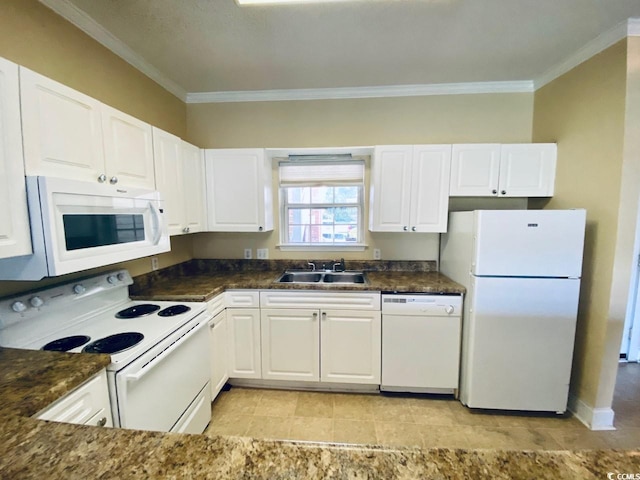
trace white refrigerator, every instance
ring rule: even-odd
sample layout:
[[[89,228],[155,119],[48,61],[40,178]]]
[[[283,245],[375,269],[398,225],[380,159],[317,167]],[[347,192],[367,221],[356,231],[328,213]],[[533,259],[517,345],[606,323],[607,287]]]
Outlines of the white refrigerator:
[[[460,400],[470,408],[562,412],[566,411],[573,352],[583,254],[586,210],[480,210],[469,212],[454,212],[450,214],[448,232],[441,237],[440,271],[465,287],[467,291],[464,302],[460,387]]]

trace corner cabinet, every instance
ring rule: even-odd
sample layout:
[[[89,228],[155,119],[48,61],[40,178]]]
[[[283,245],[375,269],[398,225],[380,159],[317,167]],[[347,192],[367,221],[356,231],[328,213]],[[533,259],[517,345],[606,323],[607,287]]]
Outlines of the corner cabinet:
[[[451,167],[450,196],[532,197],[545,197],[552,196],[554,192],[557,146],[553,144],[462,144],[453,145]]]
[[[4,59],[0,58],[0,206],[0,258],[6,258],[31,254],[32,250],[27,202],[23,157],[19,89],[18,65]]]
[[[206,196],[207,210],[207,231],[230,232],[260,232],[273,230],[273,202],[271,165],[265,154],[264,149],[206,149],[205,155]]]
[[[155,184],[151,138],[151,126],[141,121],[108,106],[91,97],[28,69],[20,67],[20,79],[25,165],[26,175],[40,175],[87,181],[93,181],[154,190]]]
[[[370,194],[370,230],[384,232],[446,232],[447,223],[451,153],[451,145],[399,145],[397,146],[376,146],[373,155]]]

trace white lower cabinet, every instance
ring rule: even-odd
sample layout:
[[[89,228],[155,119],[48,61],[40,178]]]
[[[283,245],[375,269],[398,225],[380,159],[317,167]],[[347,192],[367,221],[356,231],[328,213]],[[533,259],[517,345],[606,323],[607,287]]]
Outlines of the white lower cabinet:
[[[107,381],[106,370],[102,370],[77,388],[35,415],[37,419],[77,424],[112,427],[113,423]]]
[[[226,315],[226,311],[223,309],[209,322],[211,347],[211,384],[211,395],[212,401],[218,395],[228,380],[228,350],[227,346],[228,338]]]
[[[227,308],[226,313],[228,348],[228,378],[262,379],[260,332],[260,308]]]
[[[261,306],[280,305],[287,308],[261,308],[261,320],[262,378],[266,380],[279,380],[359,384],[379,384],[381,372],[381,322],[379,293],[349,293],[289,291],[263,291],[260,300]],[[335,308],[321,308],[327,306]]]

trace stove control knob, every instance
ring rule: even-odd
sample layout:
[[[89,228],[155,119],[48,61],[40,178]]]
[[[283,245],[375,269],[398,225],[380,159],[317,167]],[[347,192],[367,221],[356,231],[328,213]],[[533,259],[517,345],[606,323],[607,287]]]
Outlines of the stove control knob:
[[[12,310],[17,313],[21,313],[25,311],[27,308],[27,307],[24,303],[20,301],[15,301],[11,306]]]
[[[29,299],[29,301],[30,305],[35,308],[37,308],[41,307],[44,303],[44,302],[42,298],[38,296],[35,296]]]
[[[126,277],[124,273],[118,273],[117,276],[118,280],[123,281],[124,281]]]
[[[76,294],[82,294],[86,292],[86,288],[81,284],[77,284],[73,286],[73,292]]]
[[[447,305],[449,306],[445,307],[445,311],[447,314],[451,314],[454,313],[454,307],[451,305]]]
[[[116,275],[109,275],[107,278],[107,282],[111,284],[116,284],[118,281],[118,279]]]

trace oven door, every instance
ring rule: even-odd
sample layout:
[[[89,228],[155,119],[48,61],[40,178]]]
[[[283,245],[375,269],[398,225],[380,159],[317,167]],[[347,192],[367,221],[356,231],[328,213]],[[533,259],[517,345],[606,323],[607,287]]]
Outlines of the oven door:
[[[210,317],[204,313],[187,324],[123,369],[115,373],[115,383],[118,411],[114,411],[114,419],[121,428],[168,432],[173,428],[201,393],[210,380],[209,363],[209,339],[207,326]],[[209,422],[210,416],[210,400],[206,406],[208,415],[196,429],[192,427],[190,431],[199,430],[200,434]]]
[[[159,193],[145,190],[122,188],[112,186],[45,177],[38,177],[38,183],[43,229],[49,276],[59,275],[161,253],[170,250],[167,226],[162,211]]]

